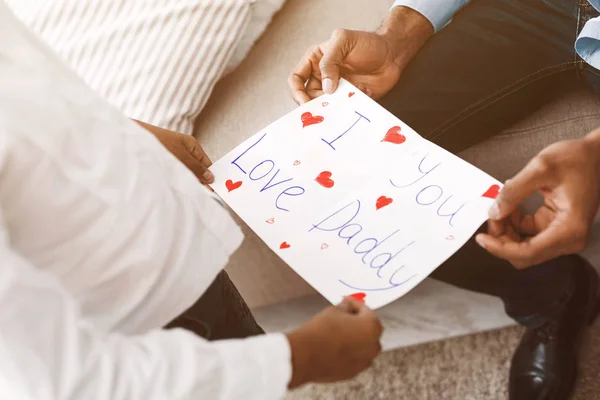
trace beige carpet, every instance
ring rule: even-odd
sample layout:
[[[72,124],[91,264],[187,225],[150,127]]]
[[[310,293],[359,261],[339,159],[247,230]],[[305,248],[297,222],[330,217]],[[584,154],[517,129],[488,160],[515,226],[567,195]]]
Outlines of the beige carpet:
[[[337,399],[378,400],[382,399],[409,400],[495,400],[506,399],[507,375],[511,353],[517,344],[522,332],[521,328],[515,327],[402,349],[382,354],[372,368],[351,381],[339,384],[307,386],[289,394],[285,400],[326,400]],[[573,400],[600,400],[600,322],[597,322],[590,334],[581,357],[581,366],[580,377]]]

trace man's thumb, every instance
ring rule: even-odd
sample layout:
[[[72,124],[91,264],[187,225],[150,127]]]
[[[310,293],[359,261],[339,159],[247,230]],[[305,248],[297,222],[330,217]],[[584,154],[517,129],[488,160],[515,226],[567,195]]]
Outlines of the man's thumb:
[[[539,166],[539,161],[537,158],[532,161],[512,179],[508,180],[498,196],[494,204],[489,211],[489,217],[493,220],[500,220],[505,218],[517,210],[520,205],[531,195],[541,188],[547,179],[547,170]]]
[[[348,44],[349,31],[343,29],[339,29],[334,31],[331,38],[323,47],[323,56],[319,66],[321,71],[322,81],[322,86],[323,90],[326,94],[330,94],[334,93],[338,86],[340,77],[340,67],[346,55],[344,50]]]

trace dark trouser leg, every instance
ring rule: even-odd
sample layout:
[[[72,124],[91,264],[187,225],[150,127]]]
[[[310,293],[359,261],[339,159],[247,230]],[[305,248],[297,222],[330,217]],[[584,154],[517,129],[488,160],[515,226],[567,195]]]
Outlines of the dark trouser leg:
[[[573,48],[577,30],[578,0],[521,1],[517,0],[479,0],[473,2],[457,15],[452,23],[432,38],[406,70],[396,88],[381,101],[383,105],[423,136],[451,151],[458,152],[499,132],[569,90],[580,87],[576,72],[577,60]],[[501,297],[505,303],[508,314],[523,324],[531,326],[541,324],[558,313],[571,296],[574,278],[567,261],[561,259],[519,272],[506,262],[493,258],[471,241],[431,276],[435,278],[466,289]]]
[[[166,328],[183,328],[191,331],[209,340],[216,340],[242,338],[265,333],[256,322],[250,310],[225,271],[222,271],[200,299],[182,315],[169,324]]]

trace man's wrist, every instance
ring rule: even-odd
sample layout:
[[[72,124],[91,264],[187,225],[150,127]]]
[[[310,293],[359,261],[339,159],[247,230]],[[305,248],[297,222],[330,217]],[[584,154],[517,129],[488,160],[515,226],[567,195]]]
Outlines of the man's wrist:
[[[383,24],[376,32],[386,39],[389,44],[394,55],[397,63],[404,64],[410,61],[427,40],[433,35],[435,31],[433,25],[427,18],[417,11],[405,6],[400,6],[392,9]]]

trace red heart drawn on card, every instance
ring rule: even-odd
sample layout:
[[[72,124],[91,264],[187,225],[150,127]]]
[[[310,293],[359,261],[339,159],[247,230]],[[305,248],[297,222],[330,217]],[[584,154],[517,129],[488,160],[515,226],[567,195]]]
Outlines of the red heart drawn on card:
[[[301,164],[301,161],[297,160],[295,161],[294,161],[293,165],[296,166]]]
[[[350,99],[353,95],[354,97],[355,92],[350,92],[349,91],[348,96]]]
[[[327,102],[323,102],[322,105],[324,107],[328,106],[330,104]]]
[[[450,235],[446,237],[446,241],[447,240],[451,241],[455,239],[456,238],[452,235]]]
[[[281,243],[280,248],[281,249],[287,249],[291,247],[291,245],[284,241],[284,242]]]
[[[324,171],[319,174],[315,180],[321,185],[326,188],[330,188],[334,186],[335,182],[331,179],[332,173],[328,171]]]
[[[385,196],[382,196],[378,198],[376,202],[376,209],[378,210],[389,205],[393,202],[393,199]]]
[[[235,183],[231,180],[227,180],[225,184],[229,192],[230,192],[237,189],[241,186],[243,182],[241,181],[235,182]]]
[[[401,128],[402,127],[396,126],[391,128],[390,128],[384,137],[382,141],[383,142],[387,142],[397,144],[401,144],[405,142],[406,141],[406,137],[404,135],[400,134]]]
[[[324,121],[324,117],[320,116],[313,116],[311,112],[307,112],[303,114],[302,113],[301,119],[303,123],[303,127],[306,127],[311,125],[318,124]]]
[[[273,218],[271,218],[265,221],[265,222],[269,224],[273,224],[275,223],[275,219]]]
[[[484,197],[492,199],[496,199],[500,192],[500,186],[496,184],[494,185],[493,185],[481,196]]]
[[[351,297],[359,301],[364,303],[365,301],[366,295],[367,297],[366,293],[362,292],[358,292],[360,293],[355,293],[350,295],[349,297]]]
[[[321,249],[324,250],[328,248],[329,246],[328,244],[324,243],[321,245]]]

